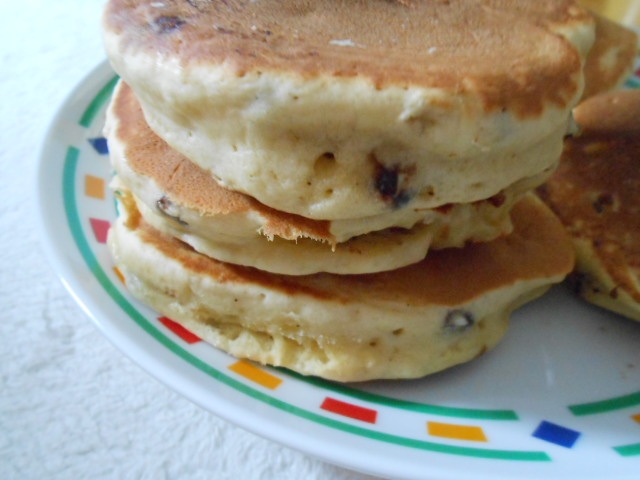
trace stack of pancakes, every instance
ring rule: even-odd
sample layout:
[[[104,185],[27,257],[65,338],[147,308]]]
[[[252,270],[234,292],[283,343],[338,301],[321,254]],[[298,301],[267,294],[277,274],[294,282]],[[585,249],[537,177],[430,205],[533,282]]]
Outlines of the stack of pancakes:
[[[458,1],[322,0],[192,1],[110,0],[104,16],[105,45],[113,67],[121,77],[108,112],[106,130],[121,208],[108,244],[132,294],[230,354],[340,381],[418,377],[470,360],[496,345],[506,330],[511,311],[563,279],[573,266],[573,250],[563,227],[549,209],[530,192],[548,179],[557,165],[571,121],[570,113],[584,92],[586,62],[596,33],[594,17],[570,0],[464,0]]]

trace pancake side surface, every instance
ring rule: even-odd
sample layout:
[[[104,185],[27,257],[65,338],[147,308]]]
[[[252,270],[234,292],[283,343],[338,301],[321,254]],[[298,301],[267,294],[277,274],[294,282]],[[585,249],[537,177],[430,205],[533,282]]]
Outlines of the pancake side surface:
[[[300,275],[322,271],[345,274],[366,273],[397,268],[422,260],[430,248],[438,249],[463,245],[469,241],[488,241],[511,231],[510,209],[529,190],[547,178],[548,174],[520,181],[491,198],[467,204],[452,204],[433,209],[398,212],[397,216],[390,214],[382,218],[365,218],[354,221],[317,221],[272,209],[246,195],[223,188],[212,176],[172,149],[148,128],[132,90],[122,81],[115,90],[112,103],[108,111],[105,132],[109,142],[111,161],[118,178],[113,188],[131,191],[145,219],[158,229],[181,239],[201,252],[220,260],[250,266],[277,273]]]
[[[488,198],[520,179],[534,177],[554,165],[560,155],[562,137],[567,128],[569,112],[583,91],[583,65],[594,36],[593,17],[570,1],[530,1],[466,0],[455,2],[413,2],[408,6],[389,1],[331,2],[131,2],[112,0],[105,10],[105,44],[115,70],[133,87],[152,129],[169,144],[216,177],[225,187],[248,194],[271,208],[321,220],[351,219],[379,215],[406,208],[427,208]]]
[[[171,317],[216,346],[234,355],[273,365],[285,366],[301,373],[342,381],[360,381],[378,378],[409,378],[418,377],[471,360],[496,345],[505,333],[512,310],[543,293],[551,284],[561,281],[573,266],[573,250],[562,226],[541,202],[528,197],[514,208],[516,230],[512,235],[492,242],[436,252],[419,264],[383,274],[355,275],[320,274],[295,277],[271,274],[250,268],[219,262],[198,253],[171,237],[162,234],[145,223],[131,202],[125,200],[123,213],[110,232],[109,246],[131,292],[163,314]]]

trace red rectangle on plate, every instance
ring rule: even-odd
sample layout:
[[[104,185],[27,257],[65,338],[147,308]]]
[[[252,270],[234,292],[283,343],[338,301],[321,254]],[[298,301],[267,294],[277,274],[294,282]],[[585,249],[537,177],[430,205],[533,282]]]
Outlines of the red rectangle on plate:
[[[370,423],[375,423],[377,419],[377,411],[352,404],[328,397],[326,397],[321,406],[322,409],[334,413],[347,417],[358,420]]]
[[[194,334],[176,322],[166,317],[160,317],[159,320],[162,324],[183,340],[189,344],[193,344],[201,341],[200,337]]]
[[[110,223],[109,221],[93,218],[89,219],[96,241],[102,244],[106,243],[107,239],[108,232],[110,227]]]

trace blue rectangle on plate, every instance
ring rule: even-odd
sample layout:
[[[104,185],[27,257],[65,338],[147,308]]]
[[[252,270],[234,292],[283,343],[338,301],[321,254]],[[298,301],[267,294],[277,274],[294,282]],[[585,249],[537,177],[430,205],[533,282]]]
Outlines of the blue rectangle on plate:
[[[546,421],[542,421],[534,432],[532,436],[571,449],[581,434],[574,430]]]

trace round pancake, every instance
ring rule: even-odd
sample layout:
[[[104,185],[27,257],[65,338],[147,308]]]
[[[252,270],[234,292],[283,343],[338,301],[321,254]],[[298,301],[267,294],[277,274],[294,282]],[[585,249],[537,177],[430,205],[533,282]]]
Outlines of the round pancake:
[[[123,81],[116,87],[108,113],[105,132],[109,142],[111,160],[118,177],[116,188],[129,191],[146,220],[156,228],[181,239],[199,251],[222,261],[250,266],[277,273],[299,275],[322,271],[344,274],[366,273],[397,268],[421,260],[429,249],[464,245],[467,241],[488,241],[511,231],[510,209],[525,193],[545,180],[549,173],[517,182],[492,198],[467,204],[452,204],[435,209],[417,210],[405,209],[402,215],[344,221],[316,221],[274,210],[243,194],[222,188],[209,174],[172,149],[149,129],[133,93]]]
[[[624,90],[594,97],[586,101],[576,109],[575,116],[583,131],[580,135],[567,139],[565,150],[559,168],[540,192],[541,197],[548,203],[566,227],[572,237],[577,257],[576,271],[570,276],[577,293],[593,303],[640,321],[640,90]]]
[[[638,53],[638,35],[633,31],[619,24],[600,15],[594,14],[596,29],[595,41],[589,53],[585,67],[585,86],[582,101],[598,94],[617,89],[629,78],[632,73]]]
[[[258,234],[251,236],[236,235],[237,224],[226,221],[213,224],[213,228],[203,232],[194,230],[191,225],[176,217],[160,214],[158,208],[150,208],[119,183],[116,176],[114,185],[120,198],[133,201],[136,205],[145,221],[158,230],[184,242],[197,251],[218,260],[260,269],[275,273],[290,275],[303,275],[320,272],[327,272],[339,274],[354,274],[386,271],[420,261],[429,249],[432,234],[427,226],[419,225],[410,230],[402,229],[389,229],[360,236],[339,244],[332,249],[325,244],[306,238],[291,242],[275,236],[272,240]],[[225,224],[229,227],[225,232],[223,228]]]
[[[570,0],[481,0],[393,2],[387,0],[216,2],[196,1],[110,0],[104,15],[105,45],[113,67],[136,92],[151,128],[174,148],[211,173],[227,188],[240,191],[275,209],[319,220],[352,219],[380,215],[406,208],[428,208],[489,198],[520,179],[533,177],[553,166],[559,158],[571,108],[581,96],[583,85],[582,68],[595,34],[592,16]]]
[[[217,261],[194,251],[183,243],[154,229],[145,222],[130,201],[123,202],[120,216],[109,232],[108,245],[130,292],[163,315],[170,317],[215,346],[236,356],[338,381],[360,381],[384,378],[410,378],[423,376],[475,358],[495,346],[506,332],[511,310],[543,293],[550,284],[561,281],[574,265],[571,244],[562,226],[544,204],[531,195],[514,207],[515,233],[495,241],[434,252],[421,262],[395,271],[365,275],[334,275],[284,276]]]

